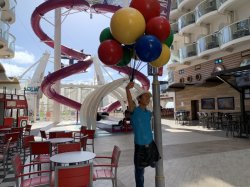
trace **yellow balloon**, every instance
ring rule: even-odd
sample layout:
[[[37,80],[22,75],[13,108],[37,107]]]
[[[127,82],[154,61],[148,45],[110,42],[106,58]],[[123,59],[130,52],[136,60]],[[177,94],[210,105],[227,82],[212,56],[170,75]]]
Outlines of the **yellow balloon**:
[[[162,51],[159,57],[155,60],[151,62],[150,63],[151,66],[156,67],[161,67],[168,63],[169,59],[170,59],[170,55],[171,55],[169,47],[165,44],[162,44]]]
[[[133,44],[138,38],[144,34],[146,26],[145,20],[143,16],[139,11],[135,9],[130,7],[125,7],[127,8],[122,8],[115,12],[112,17],[111,19],[110,28],[112,35],[116,40],[123,44]]]

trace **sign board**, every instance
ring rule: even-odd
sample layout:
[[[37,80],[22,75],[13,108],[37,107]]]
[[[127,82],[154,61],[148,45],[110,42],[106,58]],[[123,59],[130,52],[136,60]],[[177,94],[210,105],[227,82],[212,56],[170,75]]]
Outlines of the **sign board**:
[[[154,75],[153,68],[149,63],[148,65],[148,76],[153,76]],[[162,76],[163,72],[163,67],[158,67],[160,68],[156,68],[156,72],[158,76]]]
[[[6,103],[6,108],[27,108],[27,104],[25,100],[18,100],[14,101],[12,100],[7,100]]]
[[[38,93],[39,89],[39,87],[29,87],[25,88],[25,91],[28,92],[34,93]]]

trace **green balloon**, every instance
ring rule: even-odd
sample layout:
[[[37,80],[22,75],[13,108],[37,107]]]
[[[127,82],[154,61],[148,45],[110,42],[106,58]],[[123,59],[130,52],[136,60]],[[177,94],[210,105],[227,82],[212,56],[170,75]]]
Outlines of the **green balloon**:
[[[113,39],[113,36],[112,35],[109,27],[108,27],[103,30],[102,31],[100,35],[99,40],[101,43],[106,40],[111,39]]]
[[[125,66],[129,64],[132,58],[133,54],[133,50],[123,47],[123,58],[115,65],[121,67]]]
[[[170,34],[166,40],[164,42],[169,48],[172,44],[174,39],[174,35],[172,30],[171,30]]]

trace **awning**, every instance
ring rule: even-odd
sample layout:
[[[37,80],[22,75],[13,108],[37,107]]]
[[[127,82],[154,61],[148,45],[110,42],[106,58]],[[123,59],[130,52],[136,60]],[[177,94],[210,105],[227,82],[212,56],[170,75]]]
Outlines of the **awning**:
[[[222,80],[215,76],[212,76],[207,78],[202,82],[195,85],[197,86],[204,87],[212,87],[217,86],[225,82],[222,81]]]
[[[183,83],[174,83],[170,85],[169,85],[166,90],[168,92],[174,92],[179,91],[184,89],[186,85]]]
[[[211,75],[219,78],[223,81],[228,83],[236,89],[241,91],[242,87],[250,87],[250,65],[246,65],[246,66],[239,67],[222,71],[216,72]]]
[[[244,93],[244,89],[246,88],[250,88],[250,65],[247,65],[240,67],[226,70],[213,73],[212,75],[217,77],[229,85],[240,93],[240,103],[241,115],[243,120],[239,130],[239,136],[242,137],[242,134],[245,133],[248,138],[248,126],[246,117],[245,104],[244,99],[245,101]]]

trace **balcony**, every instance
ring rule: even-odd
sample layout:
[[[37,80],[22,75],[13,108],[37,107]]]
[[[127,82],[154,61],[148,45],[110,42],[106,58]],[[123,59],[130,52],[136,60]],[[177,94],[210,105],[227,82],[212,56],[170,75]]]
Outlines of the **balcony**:
[[[7,46],[9,33],[9,24],[6,23],[2,21],[0,21],[0,49],[3,48],[5,47],[3,46]]]
[[[171,29],[175,35],[176,34],[178,33],[178,22],[174,22],[176,23],[172,23],[171,25]]]
[[[170,11],[173,11],[177,9],[178,8],[177,1],[172,1],[171,3],[171,7]]]
[[[216,0],[216,2],[218,10],[223,6],[225,5],[228,0]]]
[[[218,14],[216,0],[206,0],[197,5],[195,9],[196,23],[199,24],[202,22],[208,23],[212,23],[214,19],[214,17]]]
[[[229,11],[233,11],[237,9],[237,7],[244,5],[244,6],[248,6],[249,4],[249,0],[239,0],[241,1],[237,0],[216,0],[217,8],[220,13],[225,13]]]
[[[214,52],[217,52],[219,47],[219,35],[218,33],[214,33],[210,35],[208,35],[206,36],[199,39],[198,38],[197,44],[197,48],[198,56],[204,57],[206,55],[210,54]]]
[[[15,38],[12,34],[8,33],[8,42],[6,46],[7,47],[3,47],[5,48],[0,49],[0,58],[12,58],[14,57],[15,47]]]
[[[177,3],[178,9],[179,7],[182,3],[184,0],[177,0]]]
[[[167,65],[167,68],[172,69],[176,69],[174,68],[178,66],[179,68],[180,62],[179,51],[173,50],[175,51],[171,51],[171,59]]]
[[[7,22],[11,24],[15,22],[15,9],[17,2],[16,4],[16,0],[8,0],[10,1],[5,1],[4,7],[2,9],[2,18],[1,18],[2,20]]]
[[[197,50],[196,43],[193,43],[179,49],[180,59],[181,63],[184,63],[194,59],[197,57]]]
[[[191,32],[191,31],[195,25],[195,11],[192,11],[182,16],[178,19],[178,29],[180,33],[186,33]]]
[[[230,25],[225,27],[219,31],[220,37],[220,45],[221,49],[226,48],[232,45],[240,45],[244,42],[249,42],[250,40],[250,18],[243,20],[234,23]]]
[[[173,0],[171,3],[170,18],[170,20],[177,20],[180,16],[180,15],[184,14],[179,10],[181,9],[178,9],[177,0]]]
[[[178,8],[178,9],[191,10],[193,10],[196,6],[201,0],[179,0],[178,2],[177,0]]]

